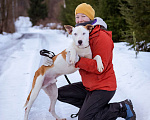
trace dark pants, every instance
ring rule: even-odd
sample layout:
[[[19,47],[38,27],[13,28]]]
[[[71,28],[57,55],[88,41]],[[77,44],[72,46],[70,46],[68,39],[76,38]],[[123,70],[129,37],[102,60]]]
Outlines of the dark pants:
[[[79,113],[78,120],[116,120],[118,116],[119,117],[123,117],[121,115],[120,103],[112,103],[108,104],[112,97],[114,96],[115,92],[115,91],[96,90],[94,91],[87,91],[83,85],[82,82],[77,82],[79,83],[72,83],[74,84],[64,86],[59,88],[58,91],[58,100],[71,104],[79,108],[80,108]]]

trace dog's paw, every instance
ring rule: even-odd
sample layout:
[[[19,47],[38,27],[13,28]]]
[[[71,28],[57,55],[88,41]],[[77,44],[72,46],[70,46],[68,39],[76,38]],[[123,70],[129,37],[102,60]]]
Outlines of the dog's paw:
[[[70,65],[74,65],[75,64],[75,60],[70,60]]]
[[[97,69],[100,73],[101,72],[105,69],[104,68],[101,57],[98,55],[97,55],[93,58],[96,60],[97,64]]]
[[[69,50],[71,51],[67,51],[66,58],[66,60],[69,65],[70,67],[70,65],[74,65],[76,61],[76,55],[75,57],[76,53],[75,52],[77,51]]]
[[[104,70],[104,67],[102,63],[99,63],[97,67],[97,69],[100,73],[101,72]]]
[[[75,56],[71,55],[70,58],[70,64],[73,65],[74,65],[76,61],[75,60]]]

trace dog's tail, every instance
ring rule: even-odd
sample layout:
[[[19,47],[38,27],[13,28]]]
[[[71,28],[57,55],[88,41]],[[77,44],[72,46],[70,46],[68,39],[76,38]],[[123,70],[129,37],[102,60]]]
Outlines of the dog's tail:
[[[35,73],[33,81],[31,90],[24,105],[24,107],[26,107],[30,99],[31,95],[32,92],[34,88],[37,81],[37,79],[40,75],[44,76],[45,73],[48,67],[44,66],[41,66]],[[44,79],[45,78],[43,78],[43,79]]]

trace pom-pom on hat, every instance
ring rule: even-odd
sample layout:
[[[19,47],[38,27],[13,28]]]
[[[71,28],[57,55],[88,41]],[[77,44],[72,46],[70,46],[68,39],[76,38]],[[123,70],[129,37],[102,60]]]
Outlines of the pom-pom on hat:
[[[84,14],[92,20],[94,19],[95,15],[95,11],[92,7],[92,6],[86,3],[81,3],[83,4],[80,4],[76,7],[75,12],[75,17],[76,15],[76,14],[81,13],[83,13]]]

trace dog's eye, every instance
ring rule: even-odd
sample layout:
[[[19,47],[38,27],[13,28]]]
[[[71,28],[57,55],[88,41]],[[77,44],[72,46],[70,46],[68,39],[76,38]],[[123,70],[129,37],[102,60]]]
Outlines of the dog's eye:
[[[85,35],[85,33],[82,34]]]
[[[78,33],[74,33],[75,37],[77,34]]]

